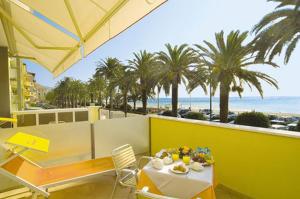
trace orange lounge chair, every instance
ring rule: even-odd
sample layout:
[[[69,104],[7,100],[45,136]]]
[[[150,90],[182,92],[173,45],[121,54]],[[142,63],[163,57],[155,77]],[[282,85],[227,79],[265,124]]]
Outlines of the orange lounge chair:
[[[9,139],[6,143],[11,145],[12,143],[10,141],[14,142],[20,138],[23,138],[22,142],[26,143],[34,143],[35,146],[24,146],[24,149],[18,152],[14,152],[12,156],[7,159],[2,163],[0,163],[0,173],[17,182],[27,187],[34,192],[33,199],[40,195],[47,197],[49,196],[48,188],[51,187],[81,180],[115,170],[114,169],[114,165],[111,157],[106,157],[90,160],[80,162],[72,164],[65,165],[46,168],[43,168],[21,156],[21,153],[29,149],[35,148],[36,151],[39,148],[44,151],[48,149],[45,146],[46,140],[37,137],[22,133],[18,133]],[[21,146],[20,142],[16,144],[19,148]],[[28,140],[24,142],[24,138]],[[26,138],[24,136],[24,135],[28,137]]]

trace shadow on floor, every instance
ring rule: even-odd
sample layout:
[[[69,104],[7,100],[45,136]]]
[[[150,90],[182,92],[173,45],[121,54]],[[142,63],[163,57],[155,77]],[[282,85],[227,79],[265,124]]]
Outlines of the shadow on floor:
[[[49,199],[64,199],[68,198],[73,199],[109,199],[111,195],[115,177],[111,175],[107,175],[105,176],[101,176],[96,179],[92,179],[88,182],[82,182],[79,184],[71,184],[50,189],[49,190],[51,193]],[[215,191],[217,199],[248,199],[250,198],[234,192],[221,185],[216,187]],[[130,188],[125,188],[118,186],[114,195],[114,199],[135,199],[135,196],[133,192],[130,193]],[[28,197],[25,199],[29,199],[32,197]]]

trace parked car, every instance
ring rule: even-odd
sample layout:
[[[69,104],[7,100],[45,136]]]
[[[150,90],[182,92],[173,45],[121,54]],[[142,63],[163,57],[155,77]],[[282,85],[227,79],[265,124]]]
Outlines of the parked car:
[[[288,126],[277,124],[272,124],[271,127],[272,129],[283,130],[288,130]]]
[[[228,116],[228,120],[229,122],[233,121],[237,118],[237,114],[233,112],[229,111]]]
[[[200,109],[199,112],[203,113],[205,115],[209,115],[211,113],[210,109]]]
[[[284,125],[285,127],[286,123],[284,120],[275,119],[270,121],[272,125]]]
[[[289,131],[296,131],[297,127],[299,121],[294,121],[294,122],[287,125]]]
[[[179,109],[178,112],[178,114],[182,116],[189,112],[191,110],[189,109]]]

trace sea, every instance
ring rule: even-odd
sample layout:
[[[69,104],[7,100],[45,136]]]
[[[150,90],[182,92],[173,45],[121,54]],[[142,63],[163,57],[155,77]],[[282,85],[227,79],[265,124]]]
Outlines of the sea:
[[[257,97],[241,97],[243,98],[235,97],[230,97],[229,102],[229,110],[232,111],[242,111],[240,112],[249,111],[255,111],[269,113],[279,113],[296,114],[300,114],[300,97],[287,97],[281,96],[283,97],[263,97],[265,98]],[[209,109],[209,97],[192,97],[190,98],[179,98],[178,104],[179,108],[188,108],[191,106],[193,110],[202,109]],[[171,108],[171,98],[160,98],[160,108]],[[219,97],[213,97],[212,102],[212,108],[215,110],[219,110]],[[148,107],[157,107],[157,99],[148,99]],[[136,105],[141,106],[140,102]]]

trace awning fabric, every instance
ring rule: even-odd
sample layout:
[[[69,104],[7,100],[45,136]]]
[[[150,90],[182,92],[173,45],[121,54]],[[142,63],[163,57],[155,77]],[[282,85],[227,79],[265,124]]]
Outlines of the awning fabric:
[[[0,46],[8,46],[11,55],[23,58],[29,58],[34,60],[46,68],[56,76],[60,74],[70,67],[84,56],[89,54],[104,43],[117,35],[139,20],[166,1],[167,0],[41,0],[0,0]]]

